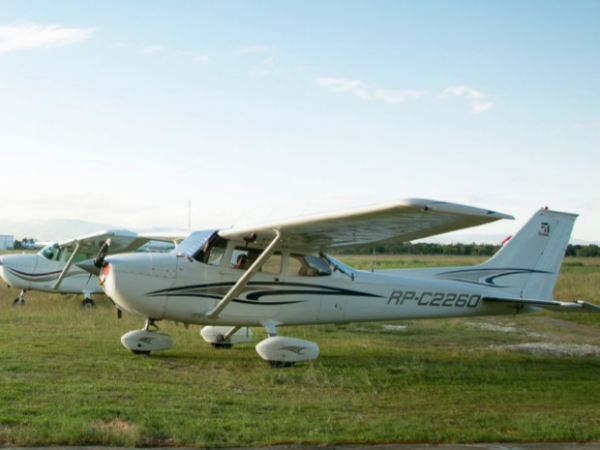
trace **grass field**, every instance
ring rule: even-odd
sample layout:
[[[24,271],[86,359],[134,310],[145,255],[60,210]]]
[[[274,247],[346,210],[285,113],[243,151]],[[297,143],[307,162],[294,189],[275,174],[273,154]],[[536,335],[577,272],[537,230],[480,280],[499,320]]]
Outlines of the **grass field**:
[[[25,307],[12,307],[11,301],[19,292],[1,287],[0,292],[0,445],[51,445],[100,444],[131,446],[151,445],[234,446],[289,442],[335,443],[434,442],[600,441],[600,316],[544,313],[513,317],[298,327],[282,328],[279,334],[317,341],[322,353],[316,362],[285,369],[272,369],[258,357],[253,347],[266,336],[263,329],[254,329],[254,343],[227,350],[212,350],[198,335],[199,327],[177,327],[171,323],[161,323],[161,330],[173,336],[174,349],[147,357],[134,356],[120,345],[120,335],[142,326],[144,320],[126,315],[117,321],[115,309],[106,298],[97,297],[98,308],[91,311],[79,309],[80,297],[29,293]],[[600,300],[600,260],[566,259],[554,296],[558,299]],[[375,257],[374,268],[474,264],[477,259],[454,257]],[[345,262],[369,270],[373,264],[372,258],[342,257]]]

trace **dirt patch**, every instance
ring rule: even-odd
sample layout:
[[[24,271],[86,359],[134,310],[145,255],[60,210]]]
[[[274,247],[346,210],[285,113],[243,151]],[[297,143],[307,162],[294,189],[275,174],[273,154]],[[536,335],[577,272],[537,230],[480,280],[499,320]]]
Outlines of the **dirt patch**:
[[[600,357],[600,329],[558,318],[547,316],[536,315],[534,316],[516,316],[511,321],[505,318],[491,317],[470,322],[469,326],[488,331],[495,331],[501,333],[513,333],[532,338],[535,342],[527,342],[503,345],[489,345],[486,349],[496,351],[512,351],[523,352],[543,356],[587,356]]]
[[[92,422],[92,426],[97,429],[105,432],[109,432],[123,434],[133,434],[137,432],[137,427],[133,424],[117,419],[109,421],[100,421],[100,420]]]
[[[589,356],[600,357],[600,346],[596,346],[587,344],[555,343],[540,342],[538,343],[528,343],[509,345],[492,345],[486,348],[491,350],[500,351],[515,351],[524,352],[540,356]]]

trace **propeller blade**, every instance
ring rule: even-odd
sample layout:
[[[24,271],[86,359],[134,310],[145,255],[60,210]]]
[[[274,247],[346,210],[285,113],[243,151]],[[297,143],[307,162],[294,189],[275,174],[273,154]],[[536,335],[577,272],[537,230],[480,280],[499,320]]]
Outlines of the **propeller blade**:
[[[94,266],[98,268],[98,269],[102,268],[103,264],[104,264],[104,260],[109,250],[109,249],[111,242],[110,238],[106,240],[106,241],[102,246],[93,261]]]

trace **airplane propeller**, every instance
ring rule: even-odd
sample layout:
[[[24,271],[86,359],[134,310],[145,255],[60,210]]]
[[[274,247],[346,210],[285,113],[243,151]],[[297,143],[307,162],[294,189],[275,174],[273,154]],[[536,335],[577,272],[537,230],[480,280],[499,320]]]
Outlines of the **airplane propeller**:
[[[77,263],[75,265],[93,275],[99,276],[101,270],[105,263],[105,258],[107,255],[111,242],[110,238],[105,241],[95,258],[92,260],[88,260]]]
[[[111,240],[110,238],[106,240],[106,241],[101,247],[96,257],[94,258],[93,263],[96,268],[101,269],[104,264],[104,260],[109,250],[109,248],[111,244]]]

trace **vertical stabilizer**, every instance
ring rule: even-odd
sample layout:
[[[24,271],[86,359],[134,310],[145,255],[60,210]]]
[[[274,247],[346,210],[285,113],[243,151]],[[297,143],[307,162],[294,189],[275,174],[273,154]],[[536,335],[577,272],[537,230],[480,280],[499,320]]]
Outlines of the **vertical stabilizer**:
[[[552,299],[554,288],[568,244],[575,220],[578,215],[548,210],[540,210],[505,244],[495,256],[477,268],[485,270],[489,275],[486,281],[491,284],[513,294],[519,295],[523,298],[540,299]]]

